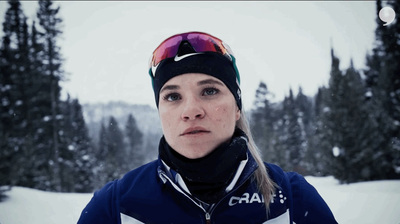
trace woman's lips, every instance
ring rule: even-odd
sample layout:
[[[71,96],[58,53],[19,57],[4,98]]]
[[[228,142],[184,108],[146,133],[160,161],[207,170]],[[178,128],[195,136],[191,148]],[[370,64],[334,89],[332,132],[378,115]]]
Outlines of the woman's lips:
[[[202,127],[192,127],[187,129],[181,134],[180,135],[180,136],[191,135],[199,134],[203,133],[207,133],[211,132],[206,129]]]

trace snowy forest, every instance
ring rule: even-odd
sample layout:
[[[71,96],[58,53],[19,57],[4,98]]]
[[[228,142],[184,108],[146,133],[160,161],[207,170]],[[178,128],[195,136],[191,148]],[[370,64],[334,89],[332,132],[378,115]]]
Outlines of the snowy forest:
[[[76,98],[61,99],[61,82],[67,80],[59,40],[63,32],[59,8],[50,0],[39,0],[36,18],[31,18],[33,22],[29,25],[19,0],[9,0],[2,27],[3,33],[0,44],[0,195],[14,185],[49,191],[64,192],[92,192],[109,181],[120,177],[129,170],[141,165],[149,159],[144,148],[154,148],[151,152],[157,152],[158,135],[143,127],[141,117],[134,113],[124,114],[123,123],[112,114],[102,118],[95,129],[88,129],[88,113]],[[261,82],[255,93],[255,102],[248,116],[254,137],[265,161],[277,164],[286,170],[314,176],[333,176],[343,184],[371,180],[400,179],[400,22],[399,18],[386,27],[377,15],[373,51],[365,56],[366,70],[356,70],[352,64],[345,70],[339,70],[340,60],[333,49],[325,49],[331,52],[331,65],[329,85],[320,87],[315,96],[306,96],[300,87],[296,96],[291,90],[282,102],[272,102],[267,83]],[[395,12],[400,12],[400,1],[388,2]],[[376,2],[377,14],[383,6],[380,0]],[[96,129],[96,133],[88,132]]]

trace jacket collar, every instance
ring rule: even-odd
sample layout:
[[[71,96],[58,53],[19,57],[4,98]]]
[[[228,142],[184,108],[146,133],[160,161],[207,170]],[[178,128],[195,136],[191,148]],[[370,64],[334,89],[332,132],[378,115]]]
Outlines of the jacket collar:
[[[235,175],[232,181],[227,187],[227,192],[229,192],[240,186],[250,178],[258,167],[258,165],[253,157],[247,149],[247,160],[242,160],[238,167]],[[179,186],[182,190],[188,194],[190,193],[181,177],[179,173],[170,168],[166,163],[162,161],[160,157],[158,159],[158,166],[157,170],[159,178],[162,180],[163,184],[165,184],[169,181],[171,181],[175,184]]]

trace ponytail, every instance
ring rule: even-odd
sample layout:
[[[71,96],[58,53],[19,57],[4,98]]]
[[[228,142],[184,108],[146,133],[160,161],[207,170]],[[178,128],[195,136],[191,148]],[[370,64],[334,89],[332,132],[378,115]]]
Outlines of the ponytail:
[[[247,119],[242,108],[241,113],[241,118],[237,121],[236,126],[242,130],[246,134],[248,138],[248,147],[251,154],[255,160],[258,165],[258,167],[254,174],[257,183],[257,187],[259,191],[263,196],[267,214],[269,213],[269,206],[275,192],[277,186],[269,176],[265,165],[261,157],[259,150],[256,145],[252,136]]]

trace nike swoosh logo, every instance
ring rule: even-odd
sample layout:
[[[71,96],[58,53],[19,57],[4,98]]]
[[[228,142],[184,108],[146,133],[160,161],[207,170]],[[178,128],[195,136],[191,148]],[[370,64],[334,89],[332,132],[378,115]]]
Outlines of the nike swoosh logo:
[[[201,53],[189,53],[191,54],[187,54],[180,56],[176,55],[174,59],[175,62],[177,62],[187,57],[199,54],[203,54]]]
[[[160,63],[159,62],[156,66],[152,66],[152,67],[151,70],[152,68],[152,73],[153,77],[155,77],[155,73]]]

